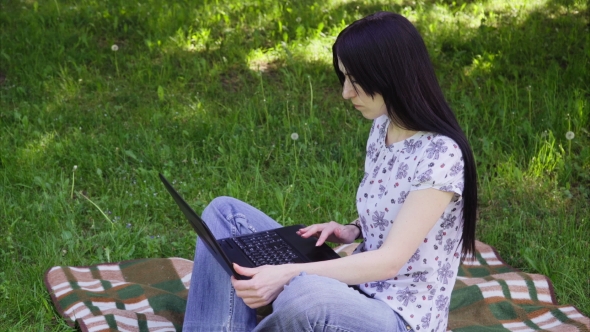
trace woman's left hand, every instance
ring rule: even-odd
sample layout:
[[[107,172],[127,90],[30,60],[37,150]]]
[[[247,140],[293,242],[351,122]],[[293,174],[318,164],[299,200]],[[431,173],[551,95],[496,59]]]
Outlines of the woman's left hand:
[[[238,280],[231,276],[231,282],[238,296],[243,299],[246,305],[253,309],[269,304],[279,295],[285,285],[297,274],[292,264],[280,265],[267,265],[255,268],[250,268],[242,267],[234,263],[234,269],[238,274],[252,278],[248,280]]]

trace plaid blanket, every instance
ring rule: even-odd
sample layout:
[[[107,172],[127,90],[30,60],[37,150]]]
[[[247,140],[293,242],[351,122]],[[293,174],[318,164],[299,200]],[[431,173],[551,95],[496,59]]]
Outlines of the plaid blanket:
[[[109,264],[101,264],[85,267],[53,267],[46,272],[45,283],[56,309],[69,325],[78,327],[83,331],[181,331],[193,263],[189,260],[177,258],[137,259],[136,260]],[[582,315],[575,307],[568,305],[557,306],[551,282],[544,276],[520,272],[504,263],[493,248],[477,241],[477,260],[463,263],[460,268],[459,276],[452,294],[448,329],[456,332],[487,331],[590,331],[590,319]],[[356,244],[340,247],[337,251],[343,256],[351,253]]]

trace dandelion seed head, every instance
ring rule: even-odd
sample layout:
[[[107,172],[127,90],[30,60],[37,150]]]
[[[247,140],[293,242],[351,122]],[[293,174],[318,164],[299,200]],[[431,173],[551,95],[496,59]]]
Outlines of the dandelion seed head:
[[[298,140],[299,136],[298,133],[295,132],[290,135],[292,136],[290,136],[292,140]]]
[[[574,132],[570,131],[568,131],[565,135],[565,136],[567,140],[571,140],[574,139],[575,136]]]
[[[77,169],[78,167],[76,164],[75,166],[74,164],[72,172],[73,171],[74,173]]]
[[[118,45],[114,44],[111,46],[111,50],[115,52],[118,51],[119,48]]]

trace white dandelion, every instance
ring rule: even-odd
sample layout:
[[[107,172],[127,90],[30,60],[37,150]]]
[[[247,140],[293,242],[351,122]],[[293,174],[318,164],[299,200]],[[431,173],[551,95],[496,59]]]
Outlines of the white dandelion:
[[[299,136],[298,133],[292,133],[290,137],[291,137],[292,140],[298,140]]]
[[[114,44],[111,46],[111,50],[115,52],[118,51],[119,48],[118,45]]]
[[[574,132],[570,131],[568,131],[565,135],[565,136],[567,140],[571,140],[574,139],[575,136]]]

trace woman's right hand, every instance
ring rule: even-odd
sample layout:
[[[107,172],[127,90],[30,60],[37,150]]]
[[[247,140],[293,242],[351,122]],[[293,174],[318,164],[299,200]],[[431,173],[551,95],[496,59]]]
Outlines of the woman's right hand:
[[[308,238],[312,236],[317,236],[318,238],[315,246],[321,246],[326,241],[335,243],[348,244],[353,242],[359,235],[359,229],[353,225],[343,225],[331,220],[330,222],[308,226],[297,231],[297,234],[304,238]]]

